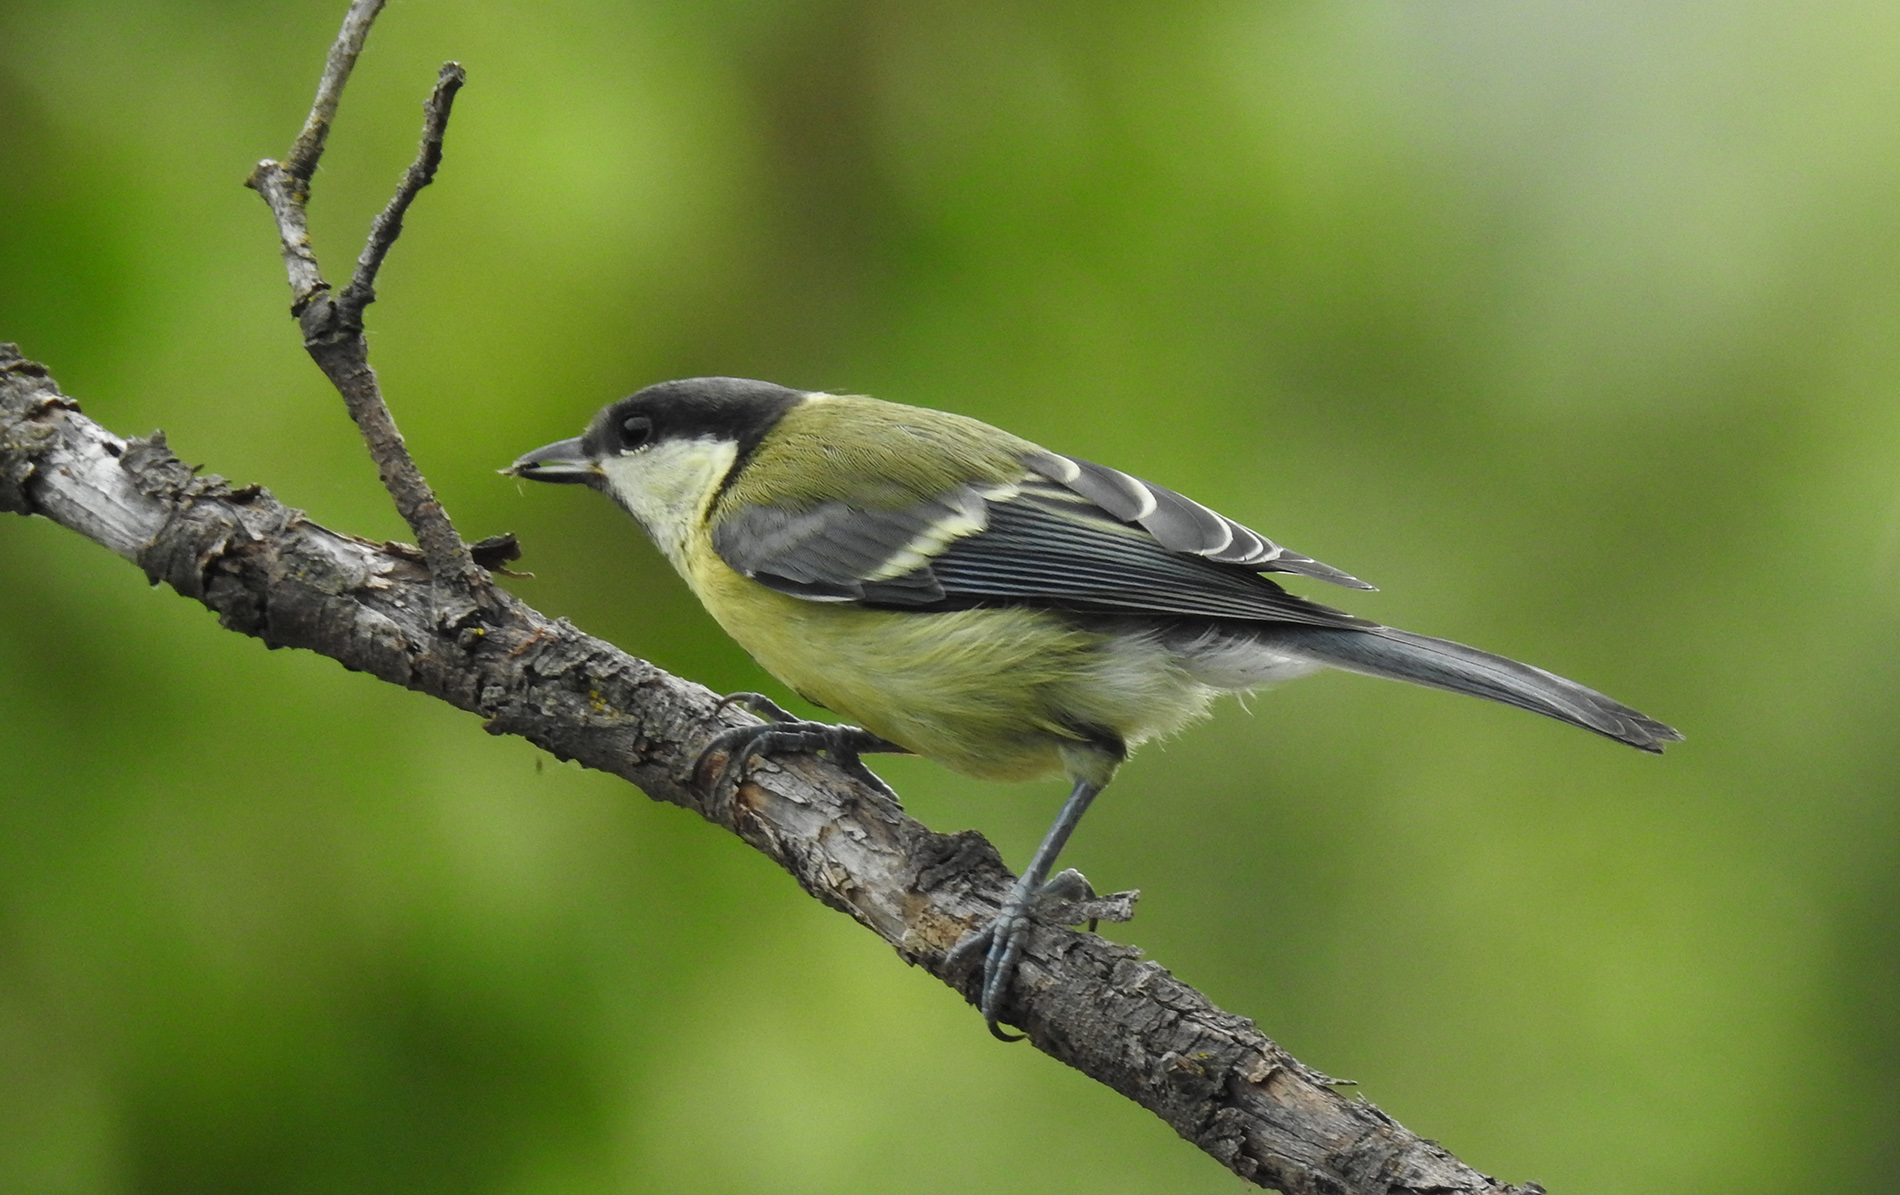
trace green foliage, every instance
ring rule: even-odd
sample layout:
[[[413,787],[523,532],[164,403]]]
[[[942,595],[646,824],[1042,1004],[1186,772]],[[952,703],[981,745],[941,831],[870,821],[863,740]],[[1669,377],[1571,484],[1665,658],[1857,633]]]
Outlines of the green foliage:
[[[1867,7],[994,3],[401,2],[373,34],[315,187],[317,250],[339,280],[409,156],[437,62],[469,66],[440,181],[420,198],[370,311],[375,360],[410,445],[468,537],[516,530],[538,579],[510,584],[529,601],[716,688],[771,688],[609,505],[579,491],[523,491],[492,471],[647,381],[722,372],[957,410],[1183,490],[1295,547],[1384,585],[1355,612],[1519,656],[1587,682],[1685,729],[1690,741],[1659,761],[1507,709],[1337,674],[1290,685],[1134,761],[1064,859],[1147,899],[1122,936],[1484,1170],[1573,1192],[1887,1190],[1900,1184],[1900,769],[1895,769],[1900,584],[1899,8]],[[635,792],[482,733],[476,720],[311,657],[267,652],[58,527],[0,521],[0,1190],[25,1192],[1222,1191],[1237,1183],[1146,1115],[1031,1051],[995,1046],[974,1013],[729,838]],[[303,116],[342,0],[10,0],[0,24],[0,329],[119,432],[165,427],[179,453],[361,535],[404,535],[335,397],[300,353],[268,214],[239,184],[257,158],[284,153]],[[1060,799],[1060,786],[987,786],[901,760],[883,770],[933,826],[980,826],[1020,863]]]

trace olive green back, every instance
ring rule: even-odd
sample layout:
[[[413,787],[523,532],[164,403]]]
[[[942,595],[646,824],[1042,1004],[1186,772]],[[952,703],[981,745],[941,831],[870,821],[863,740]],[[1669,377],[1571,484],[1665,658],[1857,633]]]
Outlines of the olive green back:
[[[968,417],[859,396],[818,395],[789,411],[717,501],[721,514],[738,503],[805,508],[832,500],[868,509],[894,510],[944,493],[966,482],[1007,482],[1023,476],[1022,457],[1039,446]]]

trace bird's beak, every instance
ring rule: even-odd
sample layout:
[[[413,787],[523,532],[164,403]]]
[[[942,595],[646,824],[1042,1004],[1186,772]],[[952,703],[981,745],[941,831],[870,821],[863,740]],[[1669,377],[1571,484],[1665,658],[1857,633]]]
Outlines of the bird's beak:
[[[583,448],[581,439],[577,437],[549,444],[522,456],[510,466],[499,471],[505,475],[551,483],[582,484],[590,483],[600,476],[600,470]]]

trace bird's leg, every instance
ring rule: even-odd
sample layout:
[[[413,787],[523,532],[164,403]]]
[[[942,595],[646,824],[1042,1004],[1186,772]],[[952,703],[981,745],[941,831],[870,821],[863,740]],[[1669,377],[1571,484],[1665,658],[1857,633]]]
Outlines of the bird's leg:
[[[696,759],[692,774],[699,778],[710,759],[723,754],[723,761],[710,782],[715,789],[736,769],[742,772],[752,757],[776,753],[827,753],[840,768],[896,802],[896,794],[863,764],[860,753],[909,753],[907,749],[860,727],[830,724],[799,719],[762,694],[741,691],[722,698],[714,713],[736,704],[767,720],[763,722],[727,728],[714,736]]]
[[[1004,1041],[1022,1040],[1023,1035],[1005,1033],[999,1027],[1002,1011],[1025,944],[1035,922],[1035,911],[1045,894],[1045,882],[1056,859],[1088,807],[1104,785],[1079,779],[1028,865],[1010,889],[995,919],[954,946],[946,962],[953,966],[981,951],[983,955],[983,979],[978,1006],[993,1036]],[[1053,894],[1063,897],[1072,881],[1057,877],[1066,890]]]

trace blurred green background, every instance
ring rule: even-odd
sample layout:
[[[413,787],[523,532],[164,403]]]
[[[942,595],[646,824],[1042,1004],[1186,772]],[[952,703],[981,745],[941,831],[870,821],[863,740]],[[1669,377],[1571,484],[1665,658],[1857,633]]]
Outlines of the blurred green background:
[[[315,187],[317,249],[338,280],[409,156],[436,64],[468,64],[442,179],[419,200],[370,313],[375,359],[412,448],[468,536],[517,531],[536,579],[508,583],[530,602],[717,689],[777,687],[717,632],[627,521],[592,494],[520,488],[492,471],[648,381],[721,372],[955,409],[1173,486],[1385,588],[1347,601],[1360,614],[1520,656],[1597,686],[1685,729],[1690,741],[1658,760],[1505,708],[1334,673],[1261,697],[1136,758],[1065,856],[1103,886],[1146,891],[1126,939],[1483,1171],[1569,1193],[1900,1190],[1900,401],[1900,8],[1882,4],[970,3],[397,0],[372,36]],[[269,652],[65,530],[0,519],[0,1189],[9,1192],[1235,1192],[1241,1184],[1145,1113],[1028,1049],[996,1046],[970,1009],[729,837],[624,786],[482,733],[475,719],[305,654]],[[121,434],[166,428],[178,453],[360,535],[405,536],[337,400],[300,351],[268,213],[240,180],[293,137],[344,5],[338,0],[10,0],[0,11],[0,330]],[[933,827],[980,827],[1020,864],[1053,813],[1062,785],[988,786],[902,759],[881,769]]]

